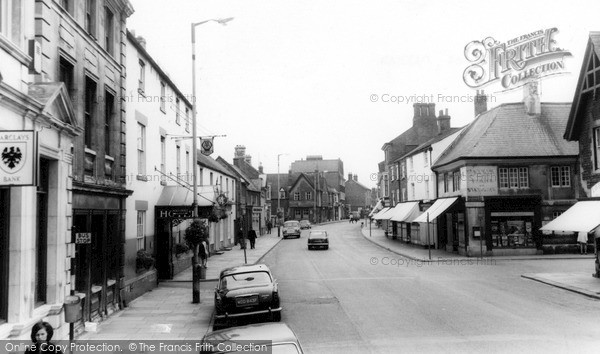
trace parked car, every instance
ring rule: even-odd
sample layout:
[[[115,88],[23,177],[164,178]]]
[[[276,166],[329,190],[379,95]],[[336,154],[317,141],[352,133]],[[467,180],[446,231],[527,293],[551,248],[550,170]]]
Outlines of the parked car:
[[[245,265],[227,268],[220,272],[219,281],[215,291],[215,322],[229,321],[230,319],[265,314],[270,315],[272,320],[278,322],[281,318],[281,309],[278,289],[278,285],[267,266],[263,264],[256,265]]]
[[[311,225],[310,221],[306,220],[301,220],[300,223],[300,228],[303,229],[311,229]]]
[[[321,248],[328,249],[329,244],[328,235],[326,231],[318,230],[314,230],[309,233],[307,242],[309,250],[315,248]]]
[[[267,350],[262,349],[256,352],[273,353],[273,354],[282,353],[293,353],[304,354],[303,350],[297,337],[293,331],[284,323],[262,323],[229,328],[212,332],[205,335],[201,344],[201,354],[218,353],[225,353],[230,352],[230,348],[240,345],[247,345],[251,343],[258,346],[263,345],[267,345]]]
[[[283,237],[286,238],[291,236],[295,236],[299,238],[300,238],[301,232],[300,225],[299,221],[294,220],[290,220],[285,222],[284,221],[283,230]]]

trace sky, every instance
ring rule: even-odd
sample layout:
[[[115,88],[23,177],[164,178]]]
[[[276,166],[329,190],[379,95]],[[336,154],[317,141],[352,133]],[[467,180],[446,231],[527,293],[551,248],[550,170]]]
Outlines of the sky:
[[[280,173],[288,172],[291,162],[319,154],[325,159],[341,159],[344,164],[344,175],[357,174],[359,183],[375,188],[378,165],[384,158],[382,146],[412,126],[414,101],[435,102],[436,112],[447,108],[453,128],[463,126],[474,120],[473,97],[478,89],[484,89],[488,96],[488,109],[503,103],[521,101],[524,95],[520,89],[506,91],[498,81],[476,88],[468,87],[463,78],[464,70],[471,64],[464,55],[468,43],[490,37],[501,43],[542,30],[556,28],[554,46],[572,54],[564,58],[561,74],[541,78],[540,85],[541,102],[572,102],[590,30],[600,32],[600,1],[469,1],[381,1],[373,0],[351,1],[316,0],[306,1],[224,0],[214,1],[182,0],[130,0],[135,12],[127,21],[127,28],[146,39],[146,49],[184,94],[192,96],[191,23],[212,19],[234,17],[225,27],[213,21],[196,27],[198,135],[227,135],[215,138],[215,159],[220,156],[232,162],[235,145],[244,145],[255,167],[262,163],[265,173],[277,173],[280,153]]]

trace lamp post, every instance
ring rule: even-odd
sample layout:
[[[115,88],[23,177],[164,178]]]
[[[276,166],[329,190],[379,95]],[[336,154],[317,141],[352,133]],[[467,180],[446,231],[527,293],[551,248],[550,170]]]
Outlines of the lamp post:
[[[223,25],[234,19],[232,18],[228,18],[224,19],[211,19],[195,23],[191,23],[192,62],[192,121],[192,146],[193,174],[193,192],[192,215],[194,219],[198,218],[198,202],[197,179],[197,120],[196,85],[195,44],[195,28],[198,26],[208,22],[213,21]],[[195,264],[193,268],[193,303],[200,303],[200,268],[198,264]]]
[[[286,153],[282,153],[277,155],[277,164],[278,168],[277,173],[277,187],[278,193],[277,216],[278,237],[280,237],[280,222],[279,218],[280,206],[281,193],[280,180],[280,156],[284,155],[288,155]]]

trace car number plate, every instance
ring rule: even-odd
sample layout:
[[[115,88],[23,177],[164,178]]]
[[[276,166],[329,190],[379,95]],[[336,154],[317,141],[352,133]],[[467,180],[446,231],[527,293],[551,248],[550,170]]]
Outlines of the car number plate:
[[[239,308],[240,307],[259,304],[258,303],[258,296],[254,296],[250,297],[244,297],[236,298],[236,304]]]

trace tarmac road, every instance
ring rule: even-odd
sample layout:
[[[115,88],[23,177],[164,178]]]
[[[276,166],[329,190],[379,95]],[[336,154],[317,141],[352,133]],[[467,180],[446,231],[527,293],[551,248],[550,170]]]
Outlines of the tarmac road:
[[[307,353],[461,352],[597,352],[600,344],[600,301],[522,278],[523,273],[580,271],[587,260],[570,259],[498,261],[486,259],[478,264],[476,259],[425,263],[404,258],[370,243],[360,233],[360,224],[337,223],[317,227],[328,231],[330,238],[330,250],[307,250],[307,230],[303,231],[301,239],[284,239],[261,261],[269,265],[279,283],[283,309],[282,318],[297,334]]]

